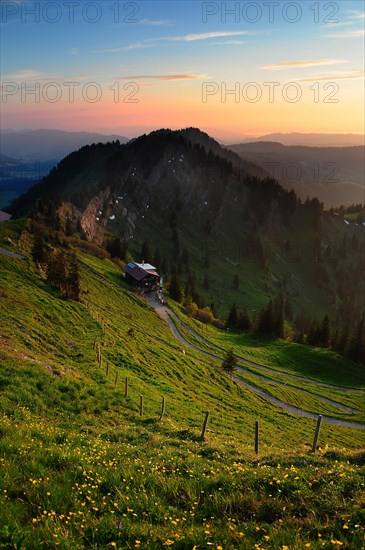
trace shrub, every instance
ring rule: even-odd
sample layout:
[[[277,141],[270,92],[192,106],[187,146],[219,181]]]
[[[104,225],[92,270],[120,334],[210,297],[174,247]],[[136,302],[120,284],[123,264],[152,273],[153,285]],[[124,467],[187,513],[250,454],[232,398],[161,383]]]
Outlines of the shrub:
[[[212,324],[215,328],[221,329],[221,330],[225,328],[225,324],[219,319],[213,319]]]
[[[208,324],[212,323],[213,319],[213,315],[210,309],[205,308],[204,310],[200,309],[197,309],[194,316],[195,318],[196,319],[203,323]]]

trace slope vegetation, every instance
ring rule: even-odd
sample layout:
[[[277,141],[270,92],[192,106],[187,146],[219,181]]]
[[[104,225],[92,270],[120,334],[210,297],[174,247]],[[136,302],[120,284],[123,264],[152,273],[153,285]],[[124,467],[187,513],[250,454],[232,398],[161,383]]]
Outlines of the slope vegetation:
[[[117,264],[78,252],[83,293],[81,303],[66,300],[46,282],[43,273],[29,260],[1,254],[1,416],[0,441],[2,472],[0,483],[0,541],[4,548],[166,548],[273,548],[360,548],[363,540],[362,462],[363,430],[323,423],[318,454],[311,454],[315,420],[293,415],[221,371],[219,352],[216,360],[201,350],[232,346],[218,330],[202,328],[184,315],[172,302],[185,341],[195,341],[195,346],[186,350],[150,305],[123,283]],[[303,367],[317,361],[323,369],[318,385],[307,379],[308,399],[284,391],[281,400],[301,399],[308,410],[324,402],[314,400],[314,393],[332,400],[358,409],[362,384],[360,367],[338,356],[299,345],[288,355],[291,344],[272,345],[264,341],[253,343],[235,340],[236,352],[256,364],[249,373],[236,373],[251,385],[273,393],[281,386],[274,381],[296,385],[298,376],[306,376]],[[254,422],[260,421],[260,455],[254,455]],[[15,238],[22,223],[10,222],[0,228]],[[205,442],[200,437],[205,411],[211,411]],[[335,408],[338,418],[361,420],[357,413],[351,413]],[[30,244],[24,231],[21,239],[22,253],[29,257]],[[255,376],[265,368],[271,369],[270,383]],[[164,418],[159,421],[162,395],[167,399]],[[338,391],[341,368],[346,391]],[[140,412],[140,395],[144,397],[143,416]],[[337,375],[328,367],[335,359]],[[351,382],[346,383],[346,371],[351,372]],[[125,396],[125,378],[130,382]]]

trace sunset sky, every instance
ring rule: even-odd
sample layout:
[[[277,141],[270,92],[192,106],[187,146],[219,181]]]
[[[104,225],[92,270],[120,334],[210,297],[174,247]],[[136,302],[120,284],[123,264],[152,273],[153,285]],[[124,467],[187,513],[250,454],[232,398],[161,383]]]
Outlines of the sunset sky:
[[[274,132],[364,133],[364,14],[362,1],[313,2],[309,1],[285,2],[260,1],[220,2],[138,0],[134,2],[102,1],[1,1],[1,64],[2,90],[1,107],[3,128],[52,128],[117,133],[130,137],[161,127],[177,128],[195,126],[219,138],[228,140]]]

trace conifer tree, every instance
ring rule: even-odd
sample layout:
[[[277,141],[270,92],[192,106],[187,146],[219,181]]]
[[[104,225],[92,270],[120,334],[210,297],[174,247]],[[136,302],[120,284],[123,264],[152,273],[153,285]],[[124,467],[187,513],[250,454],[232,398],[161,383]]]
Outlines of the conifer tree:
[[[240,314],[238,319],[237,326],[238,329],[243,331],[244,332],[248,332],[250,331],[252,327],[252,323],[246,308]]]
[[[204,277],[203,285],[206,290],[209,290],[210,286],[210,282],[209,275],[206,273]]]
[[[234,354],[232,349],[231,349],[227,351],[227,352],[222,363],[222,369],[230,374],[232,374],[233,373],[235,369],[237,364],[237,360]]]
[[[319,333],[320,331],[320,343],[319,341],[320,346],[325,347],[323,348],[328,348],[330,344],[330,324],[328,314],[327,316],[326,314],[321,323]]]
[[[56,250],[52,252],[49,256],[47,264],[47,281],[52,285],[58,289],[65,295],[66,289],[67,280],[66,263],[66,257],[63,251]]]
[[[240,279],[238,274],[236,274],[233,279],[233,288],[237,290],[238,290],[240,285]]]
[[[365,323],[363,317],[358,324],[350,341],[348,349],[348,356],[354,361],[360,362],[364,364],[365,362]]]
[[[273,334],[273,305],[271,299],[265,308],[260,309],[256,330],[258,334],[269,335]]]
[[[180,303],[182,299],[182,290],[179,277],[176,270],[174,270],[172,275],[171,278],[169,290],[170,295],[173,300]]]
[[[79,268],[76,256],[73,254],[70,258],[68,263],[67,270],[67,297],[71,298],[71,299],[79,301],[80,299],[80,279]]]
[[[34,235],[34,239],[32,249],[32,257],[34,262],[41,265],[47,263],[48,257],[48,253],[43,234],[40,232],[36,232]]]
[[[141,258],[144,262],[148,263],[152,262],[152,257],[151,246],[149,240],[147,240],[142,244],[141,253]]]
[[[280,338],[284,338],[285,334],[284,333],[284,302],[282,296],[278,296],[275,301],[273,305],[272,326],[271,333]]]
[[[233,329],[237,327],[238,318],[238,314],[236,304],[234,303],[231,308],[226,322],[226,328],[231,329]]]

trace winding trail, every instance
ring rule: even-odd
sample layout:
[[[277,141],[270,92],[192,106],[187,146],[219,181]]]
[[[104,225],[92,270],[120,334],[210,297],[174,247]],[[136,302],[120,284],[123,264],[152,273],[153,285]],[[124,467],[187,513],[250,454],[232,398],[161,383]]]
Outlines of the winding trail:
[[[160,304],[153,294],[146,296],[147,300],[161,318],[165,321],[175,338],[185,347],[193,350],[212,359],[221,361],[222,357],[218,352],[219,350],[223,354],[224,350],[209,342],[182,321],[165,305]],[[289,404],[273,396],[254,385],[245,382],[237,376],[233,375],[233,379],[242,386],[252,391],[257,395],[269,401],[276,406],[284,410],[297,416],[313,419],[318,419],[318,414],[311,412]],[[340,419],[325,415],[322,415],[323,421],[328,423],[346,428],[365,430],[365,424]],[[321,396],[293,385],[288,387],[296,388],[325,402],[345,412],[353,412],[358,413],[359,411],[327,398]],[[275,380],[261,374],[256,373],[239,365],[236,369],[243,373],[247,373],[258,378],[259,380],[268,381],[279,386],[289,386],[286,383]],[[178,329],[177,325],[181,326],[206,346],[213,351],[204,350],[185,339]],[[271,371],[283,374],[281,371],[264,366],[236,355],[240,362],[246,364],[253,365],[270,372]],[[346,391],[355,392],[355,389],[338,387],[322,383],[318,383],[320,386]],[[307,383],[309,380],[301,376],[287,375],[297,380],[305,380]],[[318,384],[315,380],[310,380],[313,384]],[[356,391],[362,393],[361,389]]]
[[[22,255],[7,249],[1,246],[0,247],[0,254],[6,255],[17,259],[25,260],[29,259],[26,256]]]
[[[153,294],[145,296],[148,302],[156,312],[165,322],[177,340],[186,347],[210,358],[218,361],[222,360],[223,349],[207,340],[178,318],[166,305],[160,304]],[[245,387],[264,399],[269,401],[276,406],[284,410],[297,416],[313,419],[318,419],[318,414],[311,412],[289,404],[273,396],[254,385],[245,382],[237,376],[233,374],[233,379],[242,386]],[[316,396],[319,399],[345,412],[352,412],[359,413],[357,410],[294,385],[275,380],[267,376],[255,372],[238,365],[237,370],[255,377],[260,380],[271,382],[278,386],[287,386],[299,389],[307,394]],[[320,386],[352,393],[365,393],[360,389],[354,389],[331,385],[291,374],[285,372],[285,375],[298,381],[303,381],[315,384]],[[322,415],[323,421],[335,425],[352,429],[365,429],[365,424],[343,420],[325,415]],[[202,342],[210,351],[206,351],[191,343],[181,334],[176,325],[182,327],[195,338]],[[236,355],[240,362],[246,365],[252,365],[268,372],[283,374],[283,372],[276,369],[270,368],[240,356]],[[80,260],[83,267],[103,282],[116,287],[120,286],[108,279]],[[27,257],[4,248],[0,246],[0,253],[18,259],[27,260]]]

